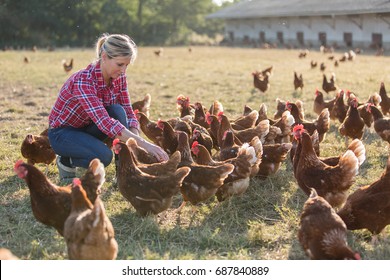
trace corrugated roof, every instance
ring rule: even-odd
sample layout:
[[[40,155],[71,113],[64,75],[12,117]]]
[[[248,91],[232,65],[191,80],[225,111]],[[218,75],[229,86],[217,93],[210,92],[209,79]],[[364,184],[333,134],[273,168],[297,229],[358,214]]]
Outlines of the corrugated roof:
[[[208,18],[235,19],[246,18],[282,17],[298,16],[317,16],[358,14],[379,13],[390,13],[390,0],[245,0],[227,7],[205,17]]]

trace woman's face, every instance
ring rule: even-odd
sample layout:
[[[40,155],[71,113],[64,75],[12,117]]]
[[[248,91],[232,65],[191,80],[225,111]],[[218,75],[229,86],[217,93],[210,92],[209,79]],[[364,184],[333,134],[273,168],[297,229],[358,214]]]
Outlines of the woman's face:
[[[118,78],[120,75],[125,73],[128,65],[129,65],[131,60],[130,57],[121,57],[109,58],[106,53],[102,53],[102,61],[101,66],[104,78],[108,79],[112,78],[113,80]]]

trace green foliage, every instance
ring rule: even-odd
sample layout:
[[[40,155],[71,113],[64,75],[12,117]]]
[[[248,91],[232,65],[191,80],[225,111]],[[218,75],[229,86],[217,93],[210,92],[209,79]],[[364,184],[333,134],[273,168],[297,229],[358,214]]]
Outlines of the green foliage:
[[[35,45],[39,47],[56,46],[90,46],[101,33],[124,33],[130,35],[141,45],[188,44],[187,35],[193,32],[211,37],[223,32],[222,21],[208,21],[203,17],[219,8],[209,0],[116,0],[90,0],[86,1],[64,0],[22,0],[18,1],[4,0],[0,3],[0,25],[7,28],[0,28],[0,48],[6,47],[31,47]]]

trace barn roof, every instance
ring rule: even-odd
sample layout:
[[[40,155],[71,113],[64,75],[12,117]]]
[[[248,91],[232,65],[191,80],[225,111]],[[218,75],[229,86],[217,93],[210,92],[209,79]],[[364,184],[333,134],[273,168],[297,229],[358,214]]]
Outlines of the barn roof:
[[[390,13],[390,0],[305,0],[244,0],[242,1],[227,7],[205,17],[208,18],[234,19],[247,18],[281,17],[301,16],[328,16],[361,14],[378,13]]]

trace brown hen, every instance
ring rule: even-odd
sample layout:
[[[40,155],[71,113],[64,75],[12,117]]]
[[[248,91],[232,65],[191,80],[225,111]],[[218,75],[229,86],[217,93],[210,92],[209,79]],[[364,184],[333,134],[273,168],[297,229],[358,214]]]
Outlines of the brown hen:
[[[56,157],[56,155],[50,144],[47,134],[48,130],[46,129],[39,135],[28,134],[25,138],[21,145],[21,153],[23,157],[27,159],[27,163],[34,165],[36,163],[42,163],[46,164],[46,166],[54,161]]]
[[[105,210],[102,202],[99,197],[96,199],[94,204],[91,203],[86,194],[80,182],[77,178],[73,180],[72,189],[72,203],[71,212],[64,225],[64,236],[67,246],[69,259],[74,260],[113,260],[117,258],[118,246],[114,236],[114,229],[109,219],[105,213]]]
[[[214,196],[218,189],[223,185],[224,181],[234,169],[234,165],[227,163],[217,166],[202,165],[195,163],[192,157],[187,134],[178,131],[178,151],[180,151],[182,155],[182,160],[179,166],[185,166],[190,168],[190,172],[184,180],[180,190],[183,197],[183,202],[179,209],[180,211],[187,201],[194,205],[205,201]]]
[[[151,175],[142,171],[137,165],[137,163],[133,153],[126,144],[121,142],[114,140],[113,148],[115,152],[119,157],[119,161],[117,173],[118,186],[120,191],[124,198],[128,200],[139,214],[143,216],[150,214],[157,214],[166,210],[172,205],[172,199],[179,191],[184,179],[190,172],[190,168],[186,167],[179,168],[173,173],[161,171],[160,175]]]
[[[314,188],[320,196],[324,197],[333,207],[340,207],[345,201],[347,196],[347,192],[354,182],[359,168],[359,160],[351,150],[348,150],[340,157],[339,162],[336,166],[331,166],[326,164],[318,158],[314,150],[310,136],[306,131],[303,130],[297,135],[298,139],[298,146],[295,153],[293,165],[294,167],[294,175],[297,180],[299,186],[308,196],[310,193],[310,188]]]
[[[309,197],[305,203],[302,210],[298,232],[298,238],[301,245],[306,254],[310,259],[319,260],[340,260],[345,259],[356,260],[360,260],[360,255],[352,250],[347,243],[347,229],[345,224],[341,218],[336,213],[328,202],[316,193],[315,189],[310,189],[311,192]]]
[[[338,212],[338,213],[345,223],[349,230],[368,229],[373,234],[380,234],[386,226],[390,224],[390,158],[388,158],[387,165],[385,170],[379,179],[368,185],[361,187],[351,194],[348,197],[345,204]]]

